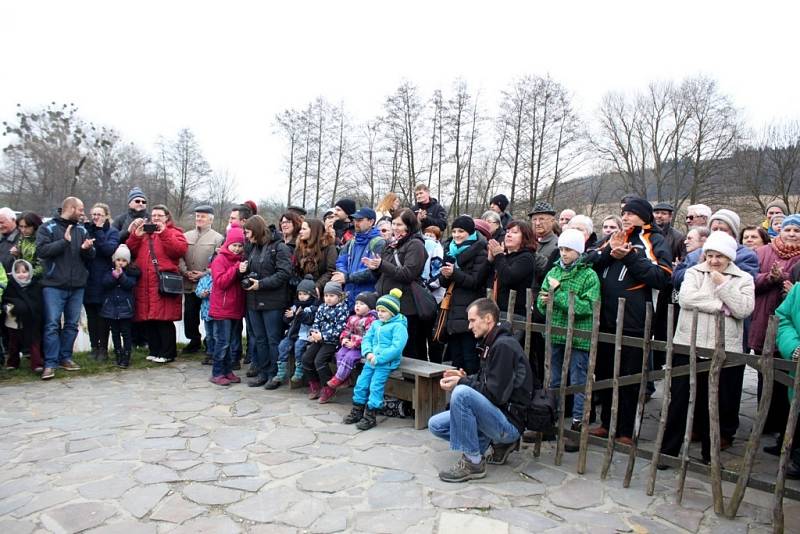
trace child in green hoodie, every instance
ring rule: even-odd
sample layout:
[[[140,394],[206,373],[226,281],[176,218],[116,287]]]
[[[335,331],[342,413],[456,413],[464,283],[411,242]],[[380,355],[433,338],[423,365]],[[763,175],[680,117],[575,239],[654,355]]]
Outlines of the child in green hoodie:
[[[552,315],[546,319],[554,326],[566,328],[568,321],[569,293],[574,293],[574,326],[576,330],[590,331],[592,327],[592,307],[594,302],[600,299],[600,280],[591,266],[581,261],[581,256],[585,249],[585,237],[581,231],[574,229],[567,229],[559,236],[558,243],[560,259],[546,275],[537,302],[537,308],[545,314],[550,290],[553,289],[553,306]],[[572,341],[572,348],[569,375],[571,385],[586,384],[590,339],[574,337]],[[566,336],[561,334],[552,334],[551,380],[550,388],[560,387]],[[584,393],[575,393],[572,414],[572,430],[579,430],[583,412]],[[574,452],[578,450],[578,443],[572,440],[566,440],[565,445],[566,452]]]

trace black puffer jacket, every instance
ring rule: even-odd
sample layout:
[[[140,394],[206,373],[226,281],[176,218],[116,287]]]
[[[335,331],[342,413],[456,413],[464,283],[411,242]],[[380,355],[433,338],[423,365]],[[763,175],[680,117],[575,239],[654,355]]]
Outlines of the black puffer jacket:
[[[125,243],[129,235],[128,228],[133,221],[137,219],[150,217],[147,210],[134,210],[129,207],[127,213],[121,214],[114,219],[112,226],[119,231],[119,243]]]
[[[631,242],[633,249],[619,261],[612,257],[610,241],[606,240],[595,253],[596,259],[594,267],[600,277],[602,294],[601,325],[604,330],[611,331],[615,328],[619,297],[626,298],[623,330],[626,335],[641,335],[644,329],[647,302],[652,302],[652,289],[664,290],[670,288],[672,272],[671,254],[661,234],[653,231],[649,224],[643,227],[633,227],[627,231],[626,242]]]
[[[467,385],[480,393],[501,410],[512,424],[522,433],[525,423],[507,411],[509,403],[527,406],[532,396],[534,377],[527,356],[522,347],[511,334],[506,323],[499,323],[478,345],[480,360],[480,369],[477,374],[464,377],[459,380],[459,385]]]
[[[492,272],[488,279],[488,287],[493,289],[496,280],[497,286],[496,302],[502,313],[508,310],[508,303],[511,289],[516,291],[516,298],[514,310],[514,315],[526,316],[526,309],[527,289],[531,287],[534,278],[535,264],[534,252],[526,249],[511,253],[496,255],[492,264],[493,268]]]
[[[433,226],[438,226],[443,232],[446,228],[448,215],[444,207],[434,198],[430,198],[429,202],[426,204],[415,203],[412,209],[415,213],[420,210],[426,210],[426,218],[421,223],[422,227]]]
[[[283,309],[288,306],[289,300],[288,282],[292,274],[291,253],[289,247],[280,240],[274,239],[266,244],[253,246],[248,256],[248,273],[254,273],[258,275],[259,289],[255,291],[246,291],[247,309],[261,311]]]
[[[392,243],[386,246],[381,254],[381,263],[379,269],[380,277],[376,283],[375,289],[379,296],[388,294],[391,289],[396,288],[402,290],[401,305],[401,314],[408,316],[418,316],[409,284],[421,277],[427,257],[423,239],[418,233],[405,237],[396,243]]]
[[[84,288],[89,275],[86,263],[95,257],[95,248],[82,249],[82,242],[89,237],[86,228],[76,222],[57,217],[41,225],[37,231],[36,246],[36,254],[42,261],[44,272],[41,282],[42,287],[55,287],[65,289]],[[64,239],[66,231],[70,226],[71,242]]]
[[[490,271],[490,267],[487,257],[486,241],[481,237],[457,256],[458,267],[454,269],[452,276],[448,279],[440,274],[439,280],[442,287],[448,288],[450,284],[454,284],[447,322],[447,330],[449,334],[463,333],[468,331],[467,308],[474,300],[485,297],[486,280]],[[450,240],[444,246],[445,253],[449,249]]]

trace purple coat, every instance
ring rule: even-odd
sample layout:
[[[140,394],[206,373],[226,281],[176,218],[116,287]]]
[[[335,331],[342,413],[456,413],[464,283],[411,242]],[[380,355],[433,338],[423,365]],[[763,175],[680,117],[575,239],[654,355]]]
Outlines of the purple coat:
[[[800,254],[788,259],[783,259],[778,256],[772,243],[761,247],[757,251],[759,262],[759,272],[755,279],[755,305],[748,334],[748,346],[759,353],[763,348],[769,316],[773,314],[783,299],[783,280],[791,280],[791,272],[793,267],[800,262]],[[783,273],[781,282],[772,282],[769,278],[770,269],[774,263],[778,263]]]

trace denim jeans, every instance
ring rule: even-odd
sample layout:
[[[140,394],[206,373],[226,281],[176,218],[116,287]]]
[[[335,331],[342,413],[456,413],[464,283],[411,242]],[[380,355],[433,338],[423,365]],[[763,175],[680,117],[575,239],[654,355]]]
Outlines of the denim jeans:
[[[295,364],[296,367],[302,367],[302,358],[308,343],[306,339],[297,338],[293,343],[289,337],[285,337],[279,344],[279,352],[278,361],[285,364],[288,360],[289,356],[294,356]]]
[[[248,319],[252,324],[252,328],[255,340],[255,357],[251,362],[251,367],[258,371],[260,378],[273,378],[277,373],[278,347],[283,336],[285,328],[282,309],[274,310],[248,310]]]
[[[242,342],[243,320],[234,321],[229,342],[229,346],[232,356],[232,361],[237,361],[241,359],[242,351]]]
[[[63,289],[52,287],[44,287],[42,291],[44,310],[43,342],[45,367],[54,368],[63,362],[72,359],[73,346],[78,332],[78,325],[83,298],[84,288]],[[64,317],[63,328],[61,324],[62,313]]]
[[[569,375],[569,381],[570,385],[578,385],[586,383],[589,356],[587,352],[573,347],[571,353]],[[563,367],[563,361],[565,345],[552,345],[551,371],[552,371],[550,388],[558,388],[561,384],[561,375]],[[581,420],[583,416],[583,409],[585,393],[577,393],[574,395],[572,415],[573,420]]]
[[[204,323],[205,337],[206,349],[206,353],[208,356],[213,358],[215,343],[215,335],[214,320],[205,320]]]
[[[215,337],[214,346],[212,372],[212,376],[216,377],[220,376],[224,376],[232,372],[232,365],[233,363],[231,345],[231,338],[234,333],[235,320],[214,320],[214,333]]]
[[[520,435],[518,429],[510,422],[502,411],[478,391],[466,385],[457,385],[452,392],[450,403],[450,410],[434,415],[429,419],[428,426],[433,435],[449,441],[451,450],[460,451],[469,455],[483,455],[491,443],[505,444],[514,442]]]
[[[353,404],[362,405],[366,403],[368,408],[374,410],[381,408],[384,402],[384,391],[386,382],[389,376],[394,369],[390,367],[384,366],[374,367],[367,363],[364,366],[353,391]]]

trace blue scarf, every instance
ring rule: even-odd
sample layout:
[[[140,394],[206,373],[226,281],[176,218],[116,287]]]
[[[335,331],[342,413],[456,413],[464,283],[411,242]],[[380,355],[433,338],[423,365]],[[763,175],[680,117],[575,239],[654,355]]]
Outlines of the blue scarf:
[[[458,255],[462,253],[465,250],[469,248],[472,244],[476,242],[478,238],[477,231],[474,231],[461,245],[457,245],[454,240],[451,239],[448,250],[448,254],[456,259],[456,266],[458,266],[458,260],[457,262]]]

